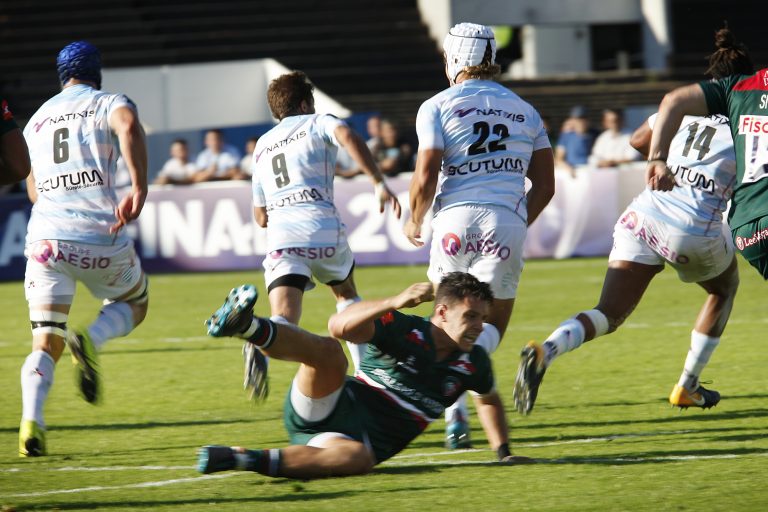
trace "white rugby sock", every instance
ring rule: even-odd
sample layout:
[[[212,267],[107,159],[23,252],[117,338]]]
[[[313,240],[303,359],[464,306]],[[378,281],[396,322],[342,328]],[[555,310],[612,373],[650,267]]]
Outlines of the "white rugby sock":
[[[693,330],[691,334],[691,344],[684,365],[684,369],[678,382],[679,385],[692,392],[698,385],[699,377],[704,368],[708,363],[712,354],[720,341],[720,337],[711,337]]]
[[[42,428],[46,428],[43,416],[43,407],[53,382],[55,363],[52,357],[47,353],[41,350],[37,350],[30,353],[25,360],[21,368],[22,410],[22,420],[34,420]]]
[[[461,420],[467,422],[469,414],[467,403],[467,393],[463,393],[454,404],[446,408],[445,415],[446,423],[449,424]]]
[[[585,336],[585,330],[583,324],[574,318],[570,318],[560,324],[556,330],[549,336],[543,345],[545,352],[545,365],[548,367],[555,358],[565,353],[573,350],[579,347],[584,342]]]
[[[360,369],[360,364],[367,350],[367,344],[357,344],[347,341],[346,343],[353,363],[354,371],[356,372]],[[351,305],[362,300],[362,298],[358,296],[351,299],[348,299],[337,302],[336,307],[337,313],[341,312]]]
[[[134,327],[133,312],[131,306],[125,302],[115,302],[103,306],[98,317],[88,328],[88,333],[97,351],[110,339],[124,336],[130,333]]]

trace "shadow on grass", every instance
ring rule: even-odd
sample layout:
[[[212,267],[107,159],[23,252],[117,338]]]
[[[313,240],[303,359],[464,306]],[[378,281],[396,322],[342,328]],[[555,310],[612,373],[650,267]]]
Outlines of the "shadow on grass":
[[[574,421],[566,422],[528,424],[512,422],[512,427],[529,428],[552,428],[612,426],[646,424],[675,424],[683,422],[699,422],[704,423],[713,421],[736,420],[751,418],[761,418],[768,417],[768,409],[745,409],[747,410],[731,411],[675,411],[675,416],[664,416],[645,419],[634,418],[623,420]]]
[[[83,501],[66,503],[58,502],[36,504],[31,507],[35,509],[52,510],[79,510],[96,508],[101,509],[109,509],[113,508],[124,509],[133,507],[137,510],[153,510],[160,507],[207,505],[214,507],[218,504],[224,505],[229,504],[241,504],[245,506],[249,504],[290,502],[320,500],[330,500],[350,497],[358,494],[357,491],[348,491],[317,493],[307,492],[294,492],[278,496],[265,496],[230,498],[213,496],[209,498],[200,498],[136,501],[138,500],[118,501],[109,502],[100,500],[97,504],[93,501]]]
[[[95,430],[99,431],[122,430],[133,430],[157,428],[200,426],[207,425],[223,425],[244,423],[255,424],[262,422],[274,423],[275,418],[243,418],[241,419],[219,420],[212,419],[210,420],[169,421],[165,422],[161,421],[151,421],[131,423],[95,424],[71,425],[60,425],[52,427],[50,431],[68,431]],[[0,428],[0,433],[18,433],[18,427],[7,427],[5,428]]]
[[[535,443],[552,443],[604,438],[608,439],[627,440],[634,438],[644,438],[685,435],[687,440],[693,436],[697,437],[711,435],[714,441],[721,440],[728,441],[749,440],[767,437],[763,432],[768,430],[768,426],[735,426],[724,425],[713,427],[701,427],[667,431],[633,431],[591,434],[585,433],[562,435],[522,436],[513,436],[514,442],[518,444]],[[751,432],[742,436],[720,436],[714,435],[723,432],[731,434],[737,432]],[[601,423],[596,423],[592,425],[600,427]]]
[[[202,347],[192,347],[187,344],[180,344],[167,347],[147,348],[141,348],[131,349],[126,347],[118,349],[110,349],[100,354],[100,357],[109,357],[115,355],[127,355],[153,353],[178,352],[205,352],[226,350],[234,352],[239,352],[239,347],[229,344],[213,344]]]
[[[695,460],[718,459],[727,459],[752,455],[768,455],[768,449],[754,448],[732,448],[720,450],[712,449],[659,451],[632,453],[598,456],[572,456],[553,459],[536,459],[537,464],[580,464],[615,465],[658,464],[680,463]]]

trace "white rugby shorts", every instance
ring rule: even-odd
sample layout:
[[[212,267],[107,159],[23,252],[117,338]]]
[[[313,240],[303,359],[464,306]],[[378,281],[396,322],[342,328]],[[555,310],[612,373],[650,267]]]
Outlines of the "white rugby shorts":
[[[25,275],[25,295],[29,304],[71,304],[75,293],[77,280],[82,282],[96,298],[111,300],[120,297],[131,291],[140,281],[143,275],[141,263],[131,240],[123,244],[109,246],[52,240],[41,240],[30,244],[24,249],[27,260]]]
[[[516,214],[507,208],[484,205],[461,205],[437,212],[432,221],[433,230],[428,278],[437,285],[445,274],[456,271],[467,272],[490,285],[496,299],[512,299],[516,297],[516,292],[523,267],[523,247],[527,231],[527,223]]]
[[[315,287],[313,277],[325,284],[344,281],[349,275],[353,268],[354,258],[346,239],[342,239],[336,246],[326,247],[291,248],[276,250],[266,254],[263,263],[266,286],[268,290],[272,282],[281,277],[293,274],[303,275],[309,278],[304,291],[309,291]]]
[[[683,282],[700,282],[712,279],[723,273],[730,265],[734,255],[733,240],[722,231],[715,237],[696,236],[669,226],[653,217],[628,207],[615,225],[613,248],[609,256],[609,261],[628,261],[651,265],[662,265],[666,263],[674,268]]]

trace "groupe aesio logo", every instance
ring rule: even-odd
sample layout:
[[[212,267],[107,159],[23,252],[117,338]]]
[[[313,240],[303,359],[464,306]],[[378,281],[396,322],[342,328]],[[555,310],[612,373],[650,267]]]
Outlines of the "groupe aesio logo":
[[[453,256],[457,255],[461,248],[461,240],[456,234],[452,233],[447,233],[442,240],[442,247],[444,251],[447,255]]]

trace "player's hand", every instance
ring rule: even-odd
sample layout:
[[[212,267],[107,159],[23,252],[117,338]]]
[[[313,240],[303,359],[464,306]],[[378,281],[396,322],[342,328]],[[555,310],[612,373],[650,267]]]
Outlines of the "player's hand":
[[[414,283],[395,297],[395,304],[394,309],[407,308],[415,307],[424,302],[428,302],[434,300],[434,287],[431,282]]]
[[[115,215],[118,221],[110,227],[109,233],[113,234],[117,232],[123,227],[133,220],[137,218],[141,212],[147,195],[147,190],[139,188],[132,188],[130,192],[121,200],[115,209]]]
[[[404,227],[404,234],[413,245],[417,247],[421,247],[425,245],[421,238],[421,225],[414,222],[412,218],[409,218]]]
[[[392,208],[396,218],[399,219],[402,211],[400,203],[397,197],[389,188],[386,183],[382,182],[375,185],[375,194],[379,203],[379,209],[380,213],[384,212],[387,203],[391,203]]]
[[[646,170],[646,183],[650,186],[652,190],[665,191],[670,191],[676,186],[674,175],[669,169],[663,160],[652,160],[648,162]]]

